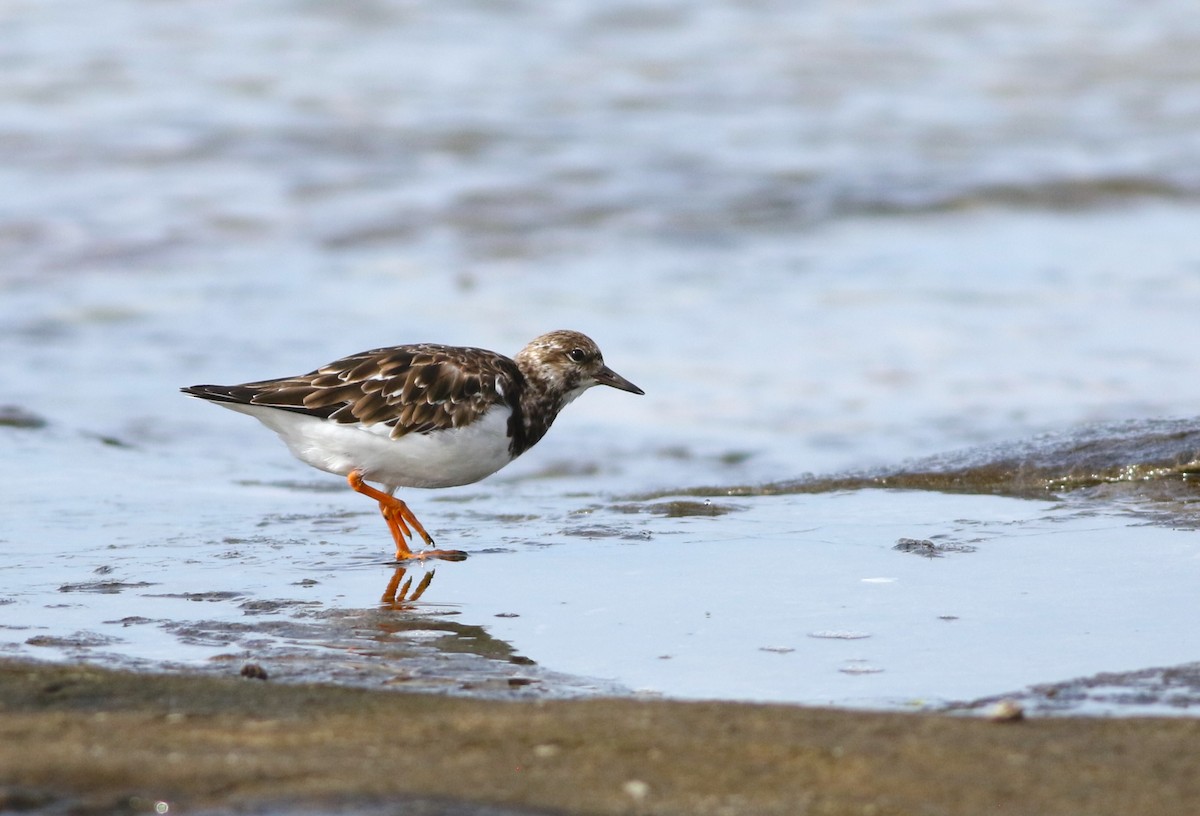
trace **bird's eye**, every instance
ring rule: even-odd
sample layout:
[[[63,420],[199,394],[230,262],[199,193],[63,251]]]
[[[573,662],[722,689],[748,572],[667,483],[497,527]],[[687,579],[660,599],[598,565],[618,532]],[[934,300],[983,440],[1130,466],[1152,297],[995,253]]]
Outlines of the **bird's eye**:
[[[568,356],[573,362],[582,363],[586,361],[587,357],[586,353],[581,348],[575,348],[568,352]]]

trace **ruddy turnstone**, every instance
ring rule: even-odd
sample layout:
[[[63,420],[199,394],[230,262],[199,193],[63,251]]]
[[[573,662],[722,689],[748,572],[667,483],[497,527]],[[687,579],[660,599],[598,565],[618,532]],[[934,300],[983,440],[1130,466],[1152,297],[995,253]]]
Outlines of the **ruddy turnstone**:
[[[535,338],[512,359],[488,350],[426,343],[382,348],[347,356],[304,375],[232,385],[196,385],[180,389],[185,393],[255,417],[278,434],[297,458],[316,468],[346,477],[352,489],[377,501],[394,540],[397,560],[433,557],[459,561],[467,555],[457,550],[410,550],[413,529],[432,547],[433,540],[405,503],[392,495],[400,487],[438,488],[474,483],[499,470],[541,440],[562,408],[593,385],[604,385],[641,395],[642,390],[607,367],[595,342],[577,331],[554,331]],[[382,491],[367,484],[367,480],[382,485]]]

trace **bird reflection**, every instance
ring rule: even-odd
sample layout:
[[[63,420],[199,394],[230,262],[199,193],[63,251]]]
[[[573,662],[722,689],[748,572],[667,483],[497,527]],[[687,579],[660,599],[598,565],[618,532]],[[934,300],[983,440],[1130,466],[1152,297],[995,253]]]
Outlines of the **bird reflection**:
[[[407,575],[407,569],[401,566],[396,568],[381,598],[381,603],[384,607],[399,610],[408,610],[415,607],[415,602],[419,600],[431,583],[435,571],[431,570],[426,572],[414,589],[412,577]]]

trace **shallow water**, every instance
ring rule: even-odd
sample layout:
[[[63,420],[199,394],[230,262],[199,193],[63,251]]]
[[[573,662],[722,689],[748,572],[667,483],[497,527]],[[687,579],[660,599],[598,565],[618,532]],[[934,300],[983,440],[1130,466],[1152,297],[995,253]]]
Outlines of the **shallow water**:
[[[71,501],[45,496],[45,482],[16,486],[21,505],[44,510],[41,520],[20,519],[21,542],[8,541],[3,632],[8,654],[139,667],[231,673],[256,664],[275,680],[317,680],[394,688],[517,697],[628,693],[871,707],[972,708],[997,695],[1028,695],[1029,707],[1058,712],[1192,713],[1200,700],[1200,687],[1188,664],[1200,644],[1180,622],[1194,613],[1200,549],[1194,533],[1197,496],[1185,478],[1169,504],[1140,478],[1120,497],[1049,493],[1040,499],[896,489],[789,491],[768,485],[763,495],[619,496],[593,486],[622,479],[589,472],[496,480],[474,487],[428,495],[421,512],[441,540],[472,553],[465,563],[428,563],[401,570],[387,563],[387,535],[371,504],[324,481],[220,480],[189,488],[175,461],[139,449],[92,443],[106,457],[141,458],[149,488],[104,486]],[[1175,665],[1177,682],[1153,692],[1039,696],[1035,686],[1105,673],[1108,687],[1124,688],[1112,675]],[[47,438],[39,453],[77,457],[81,441],[40,429],[23,432]],[[172,501],[165,507],[156,494],[167,480]]]
[[[1200,401],[1193,336],[1200,303],[1199,145],[1200,18],[1187,3],[986,4],[936,9],[913,3],[839,10],[768,3],[656,4],[359,4],[337,12],[302,2],[217,6],[122,1],[102,19],[27,3],[9,21],[0,92],[0,252],[0,480],[6,511],[0,534],[0,647],[8,654],[224,673],[256,661],[273,677],[505,695],[640,693],[888,707],[949,707],[1011,694],[1044,711],[1191,714],[1197,710],[1193,626],[1198,550],[1191,422]],[[472,552],[465,564],[443,564],[416,603],[379,605],[394,570],[378,513],[334,478],[304,469],[256,422],[181,397],[178,386],[294,374],[358,349],[426,339],[514,351],[533,334],[561,326],[587,331],[646,396],[589,392],[526,457],[479,486],[407,496],[440,543]],[[1074,438],[1109,454],[1099,479],[1081,479]],[[1150,697],[1102,690],[1154,686],[1140,670],[1177,667]],[[1015,461],[1038,463],[1019,490],[998,476]],[[944,492],[954,467],[969,475],[967,492]],[[1104,678],[1049,694],[1035,691],[1087,676]]]

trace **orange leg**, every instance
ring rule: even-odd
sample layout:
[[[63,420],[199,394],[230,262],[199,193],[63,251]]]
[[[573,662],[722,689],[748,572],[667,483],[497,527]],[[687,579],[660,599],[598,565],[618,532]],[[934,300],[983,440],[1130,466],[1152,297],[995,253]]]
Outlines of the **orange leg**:
[[[403,501],[366,484],[360,471],[354,469],[348,476],[348,482],[352,489],[377,501],[382,514],[395,542],[397,562],[410,559],[439,558],[447,560],[464,560],[467,554],[456,550],[428,550],[416,553],[411,550],[408,544],[415,530],[429,546],[434,544],[432,539],[415,516]]]

